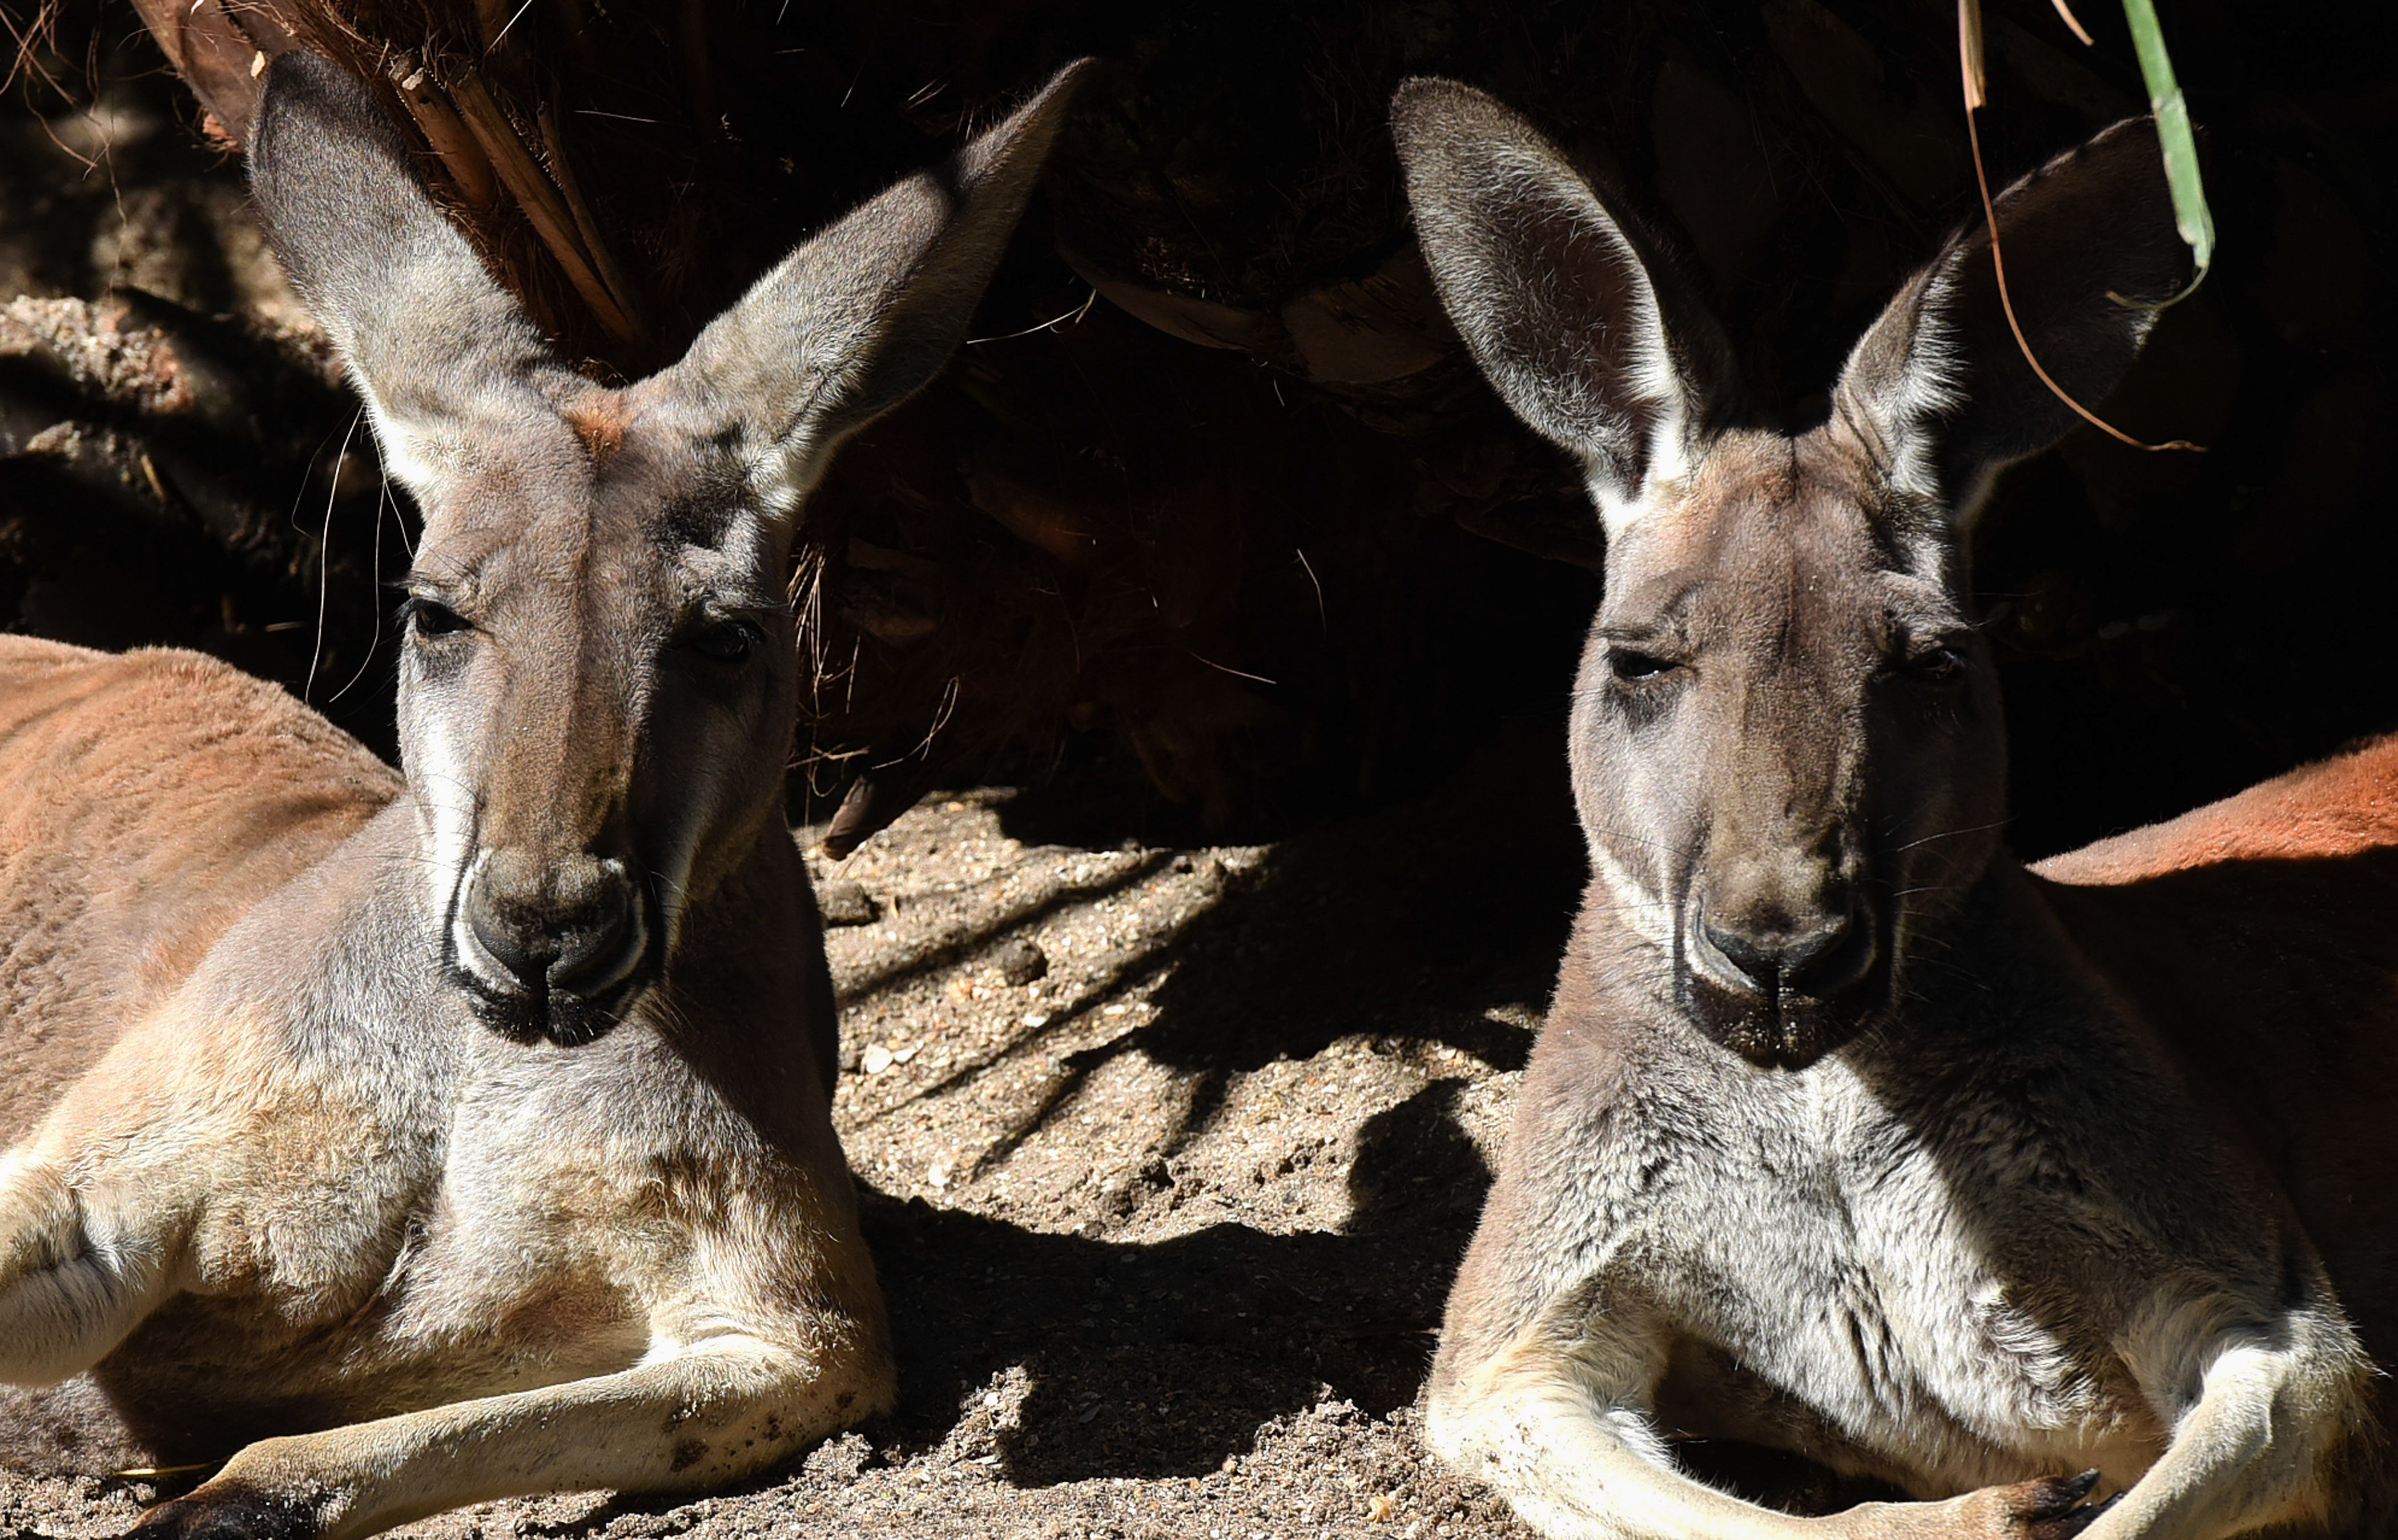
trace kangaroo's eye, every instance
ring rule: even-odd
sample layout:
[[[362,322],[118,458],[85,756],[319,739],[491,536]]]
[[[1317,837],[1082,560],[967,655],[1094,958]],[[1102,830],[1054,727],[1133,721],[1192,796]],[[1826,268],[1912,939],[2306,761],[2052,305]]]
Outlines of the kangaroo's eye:
[[[430,638],[451,634],[471,628],[469,623],[455,611],[435,601],[416,595],[409,600],[407,606],[410,621],[419,638]]]
[[[721,662],[737,662],[747,659],[764,641],[762,632],[751,622],[735,620],[711,625],[696,633],[689,644],[704,656]]]
[[[1669,672],[1678,666],[1672,661],[1650,655],[1622,648],[1610,648],[1608,655],[1610,668],[1615,678],[1631,683],[1652,680]]]
[[[1906,669],[1912,677],[1928,683],[1941,684],[1952,682],[1964,677],[1965,658],[1954,648],[1938,647],[1908,659]]]

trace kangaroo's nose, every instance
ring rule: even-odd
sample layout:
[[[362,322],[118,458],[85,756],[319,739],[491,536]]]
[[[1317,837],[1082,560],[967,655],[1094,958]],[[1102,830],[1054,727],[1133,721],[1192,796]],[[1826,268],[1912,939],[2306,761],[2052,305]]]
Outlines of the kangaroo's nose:
[[[1854,927],[1851,915],[1839,913],[1798,925],[1749,929],[1720,923],[1711,915],[1700,926],[1706,943],[1739,975],[1750,993],[1769,999],[1786,993],[1812,994],[1850,980],[1838,975],[1863,971],[1842,953]]]
[[[586,997],[602,992],[628,972],[636,961],[631,944],[636,919],[633,887],[622,861],[584,856],[542,860],[527,850],[503,849],[491,852],[474,873],[464,899],[466,920],[476,943],[528,994],[541,995],[552,991]]]

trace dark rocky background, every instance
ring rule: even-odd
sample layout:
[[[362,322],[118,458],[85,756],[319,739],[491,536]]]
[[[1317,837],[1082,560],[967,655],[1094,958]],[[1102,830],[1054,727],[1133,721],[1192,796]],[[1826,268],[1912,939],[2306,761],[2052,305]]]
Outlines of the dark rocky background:
[[[801,583],[820,682],[794,771],[794,815],[818,816],[872,765],[890,810],[928,784],[987,778],[1034,787],[1012,816],[1044,838],[1253,839],[1425,791],[1502,725],[1556,722],[1596,585],[1597,533],[1563,465],[1499,411],[1447,335],[1414,258],[1383,119],[1394,80],[1432,70],[1487,85],[1529,112],[1678,236],[1767,403],[1803,417],[1861,325],[1974,203],[1946,0],[1771,0],[1766,4],[1173,4],[525,6],[492,13],[415,1],[353,8],[327,46],[384,79],[396,46],[459,94],[477,79],[582,190],[636,323],[622,335],[599,324],[519,217],[426,159],[440,193],[594,373],[650,368],[806,229],[944,146],[1068,56],[1111,56],[963,353],[939,385],[850,451],[812,511]],[[2010,477],[1980,532],[1978,574],[2008,677],[2021,847],[2028,856],[2175,811],[2398,720],[2386,631],[2398,541],[2388,480],[2398,88],[2385,8],[2203,1],[2163,19],[2207,146],[2220,258],[2200,295],[2171,313],[2110,415],[2136,435],[2201,440],[2205,455],[2138,453],[2087,432]],[[285,682],[388,748],[387,580],[405,561],[410,512],[382,487],[370,438],[247,225],[236,161],[128,7],[4,5],[23,47],[0,112],[0,626],[113,646],[156,641],[203,647]],[[2006,178],[2140,104],[2138,74],[2111,7],[2081,6],[2099,45],[2081,47],[2042,0],[1989,5],[1991,171]],[[282,0],[271,10],[303,32],[328,14]]]

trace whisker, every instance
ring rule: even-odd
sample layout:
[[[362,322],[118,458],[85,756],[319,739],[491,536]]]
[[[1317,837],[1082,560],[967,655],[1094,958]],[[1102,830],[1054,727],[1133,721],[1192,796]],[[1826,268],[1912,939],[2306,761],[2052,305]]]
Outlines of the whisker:
[[[1896,847],[1896,853],[1904,853],[1934,842],[1988,831],[2004,827],[2008,820],[2001,818],[1979,824],[1941,831],[1906,843]]]
[[[319,565],[319,601],[314,646],[301,698],[307,702],[313,692],[313,685],[323,653],[325,628],[328,614],[330,558],[330,533],[339,485],[339,466],[365,413],[362,406],[354,415],[333,463],[333,471],[329,477],[328,498],[317,554]]]

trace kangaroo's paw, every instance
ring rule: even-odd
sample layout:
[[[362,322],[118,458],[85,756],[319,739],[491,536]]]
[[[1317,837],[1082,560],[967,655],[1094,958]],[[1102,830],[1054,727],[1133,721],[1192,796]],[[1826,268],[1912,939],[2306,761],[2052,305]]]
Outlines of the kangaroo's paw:
[[[1984,1489],[1968,1495],[1962,1507],[1967,1521],[1954,1533],[1979,1540],[2072,1540],[2118,1499],[2090,1505],[2086,1500],[2101,1477],[2094,1468],[2073,1477],[2050,1478]]]
[[[303,1502],[260,1492],[245,1483],[230,1484],[216,1480],[185,1497],[156,1505],[145,1510],[123,1540],[316,1540],[321,1527]]]

